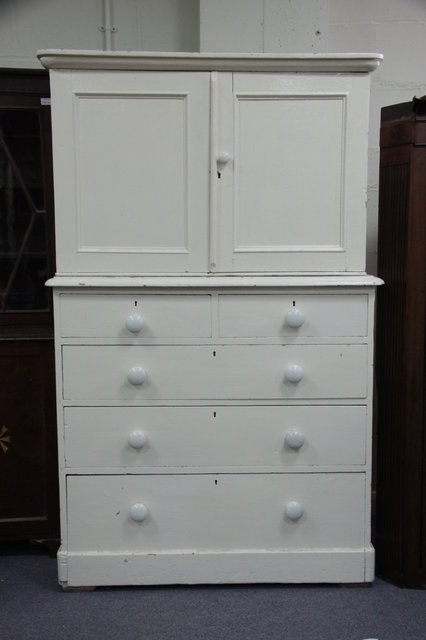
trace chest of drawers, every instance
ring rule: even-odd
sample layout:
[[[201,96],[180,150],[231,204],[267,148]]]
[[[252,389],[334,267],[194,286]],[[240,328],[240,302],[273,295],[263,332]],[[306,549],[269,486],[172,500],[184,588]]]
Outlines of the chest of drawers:
[[[277,287],[269,290],[201,288],[176,291],[150,289],[146,295],[138,289],[58,288],[55,293],[60,398],[61,482],[65,502],[62,547],[59,555],[60,579],[64,585],[132,584],[272,581],[277,582],[370,581],[373,575],[373,550],[369,542],[372,336],[374,282],[359,284],[345,289]]]
[[[372,345],[375,287],[380,281],[365,274],[366,186],[369,75],[381,61],[379,54],[309,55],[239,55],[120,53],[49,51],[38,55],[51,72],[57,274],[48,285],[54,286],[62,540],[58,556],[59,580],[64,587],[129,584],[260,582],[368,582],[373,579],[374,553],[370,540]]]

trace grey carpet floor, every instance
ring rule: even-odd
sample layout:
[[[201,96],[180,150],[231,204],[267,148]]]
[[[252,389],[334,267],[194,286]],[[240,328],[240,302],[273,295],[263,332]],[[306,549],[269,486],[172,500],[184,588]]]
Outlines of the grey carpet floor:
[[[101,588],[91,592],[64,593],[56,582],[56,562],[44,550],[18,545],[0,545],[0,640],[236,640],[363,640],[367,638],[382,640],[426,640],[426,591],[402,589],[377,579],[371,588],[347,588],[334,585],[303,586],[255,585],[227,586],[185,586]]]

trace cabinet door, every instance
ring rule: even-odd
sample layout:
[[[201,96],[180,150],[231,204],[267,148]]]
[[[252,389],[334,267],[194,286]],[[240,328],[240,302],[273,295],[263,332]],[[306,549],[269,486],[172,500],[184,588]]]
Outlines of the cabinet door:
[[[213,244],[214,252],[212,269],[219,271],[363,271],[365,248],[365,200],[368,114],[368,77],[362,74],[347,76],[322,76],[306,74],[224,74],[218,76],[216,135],[214,139],[216,158],[225,152],[229,155],[229,161],[219,169],[217,176],[217,234]]]
[[[52,73],[52,94],[55,106],[53,125],[55,172],[56,221],[58,272],[115,273],[166,273],[207,271],[208,253],[209,103],[210,94],[209,73],[95,72],[74,73],[57,71]]]

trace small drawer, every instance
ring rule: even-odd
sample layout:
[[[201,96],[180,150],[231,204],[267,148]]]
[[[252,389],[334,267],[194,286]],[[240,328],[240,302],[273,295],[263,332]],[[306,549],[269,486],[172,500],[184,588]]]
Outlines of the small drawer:
[[[189,468],[202,470],[225,467],[270,467],[276,470],[302,466],[365,465],[366,437],[366,406],[206,406],[201,407],[69,407],[64,409],[66,467],[71,468],[88,467],[99,472],[103,467],[122,467],[140,472],[151,469]]]
[[[367,391],[367,345],[242,345],[142,346],[63,346],[63,394],[65,400],[94,402],[113,401],[135,403],[156,400],[265,399],[365,398]]]
[[[362,337],[367,335],[367,309],[368,299],[366,295],[351,295],[347,294],[337,295],[317,294],[305,295],[296,293],[292,295],[269,294],[247,295],[223,294],[219,296],[219,336],[224,337],[248,337],[252,338],[281,337]]]
[[[163,294],[159,295],[85,294],[61,294],[60,299],[60,330],[63,337],[114,338],[135,338],[141,341],[159,338],[211,337],[212,333],[211,322],[211,295]]]
[[[69,476],[67,480],[68,548],[71,553],[90,551],[114,553],[121,551],[143,553],[160,553],[170,550],[205,552],[221,551],[302,549],[359,548],[364,546],[364,520],[365,478],[364,473],[346,474],[242,474],[99,476]]]

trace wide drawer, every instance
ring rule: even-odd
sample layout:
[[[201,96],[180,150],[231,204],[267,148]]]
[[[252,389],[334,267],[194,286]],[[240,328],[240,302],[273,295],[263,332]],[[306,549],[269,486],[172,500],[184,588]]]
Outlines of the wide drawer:
[[[219,336],[224,337],[342,337],[361,337],[367,335],[367,307],[368,299],[367,295],[331,294],[296,294],[291,295],[269,294],[248,295],[224,294],[219,296]]]
[[[365,465],[366,437],[366,406],[221,406],[207,407],[69,407],[64,409],[65,435],[65,458],[67,468],[87,467],[101,471],[103,467],[126,467],[127,471],[142,472],[155,468],[165,471],[170,468],[197,468],[204,471],[209,467],[272,467],[279,470],[298,466]]]
[[[212,336],[211,319],[211,295],[172,294],[148,295],[98,294],[94,295],[76,294],[61,294],[60,299],[60,333],[65,337],[84,337],[137,338],[141,340],[172,337],[208,337]]]
[[[367,393],[367,345],[313,345],[161,346],[93,346],[63,346],[63,395],[66,400],[100,402],[108,400],[112,401],[141,402],[148,400],[223,399],[252,399],[363,398]],[[287,380],[288,372],[295,366],[302,374],[302,378],[298,383]],[[146,380],[141,384],[129,383],[129,376],[133,379],[143,376]]]
[[[68,548],[73,553],[95,550],[99,552],[134,551],[140,553],[159,553],[170,549],[204,551],[265,549],[274,550],[305,548],[362,547],[364,543],[364,519],[365,475],[360,474],[240,474],[105,476],[69,476],[67,480]]]

